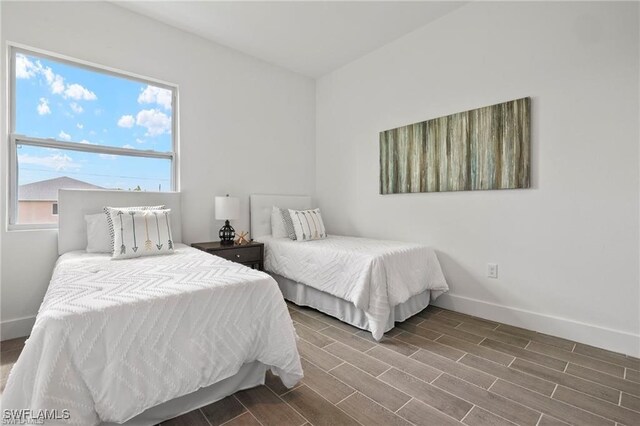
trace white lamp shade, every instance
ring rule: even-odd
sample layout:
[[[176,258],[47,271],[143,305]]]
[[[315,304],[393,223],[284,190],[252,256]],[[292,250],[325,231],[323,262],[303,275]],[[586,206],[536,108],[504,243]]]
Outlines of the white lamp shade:
[[[239,198],[235,197],[223,196],[215,196],[215,216],[216,220],[233,220],[239,218],[240,208],[240,202]]]

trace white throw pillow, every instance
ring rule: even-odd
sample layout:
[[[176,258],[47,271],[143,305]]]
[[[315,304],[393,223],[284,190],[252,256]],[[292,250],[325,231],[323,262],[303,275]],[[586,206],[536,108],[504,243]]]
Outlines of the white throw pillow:
[[[326,238],[326,232],[321,215],[320,210],[318,209],[297,211],[289,209],[289,213],[293,223],[297,241],[303,241],[316,240]]]
[[[114,250],[111,259],[123,259],[154,255],[169,254],[173,253],[173,244],[170,221],[170,209],[146,210],[131,210],[112,208],[107,208],[114,227]]]
[[[282,214],[280,208],[273,206],[271,214],[271,227],[272,237],[277,238],[282,238],[288,236],[286,230]]]
[[[112,253],[113,248],[106,215],[102,212],[97,214],[87,215],[84,217],[86,224],[87,244],[86,251],[89,253]]]

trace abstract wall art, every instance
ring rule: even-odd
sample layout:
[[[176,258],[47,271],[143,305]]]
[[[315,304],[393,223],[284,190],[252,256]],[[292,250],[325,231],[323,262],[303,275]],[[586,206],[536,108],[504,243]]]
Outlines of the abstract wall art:
[[[527,97],[519,99],[437,118],[385,131],[380,133],[380,194],[457,191],[528,188],[530,184],[530,119],[531,99]]]

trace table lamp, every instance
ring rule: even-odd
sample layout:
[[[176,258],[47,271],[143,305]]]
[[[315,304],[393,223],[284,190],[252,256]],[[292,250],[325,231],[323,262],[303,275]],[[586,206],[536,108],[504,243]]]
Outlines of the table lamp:
[[[229,220],[239,219],[240,201],[238,197],[231,197],[227,194],[226,196],[215,196],[215,216],[216,220],[224,220],[225,224],[219,231],[220,245],[234,245],[235,229],[230,225]]]

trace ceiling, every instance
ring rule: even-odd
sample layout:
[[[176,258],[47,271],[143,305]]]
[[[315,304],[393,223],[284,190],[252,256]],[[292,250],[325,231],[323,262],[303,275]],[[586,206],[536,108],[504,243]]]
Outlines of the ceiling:
[[[466,2],[416,2],[394,1],[379,2],[359,1],[330,2],[300,1],[278,2],[228,1],[220,2],[186,1],[151,2],[147,1],[115,2],[120,6],[183,30],[310,77],[318,77],[330,72],[462,6]]]

